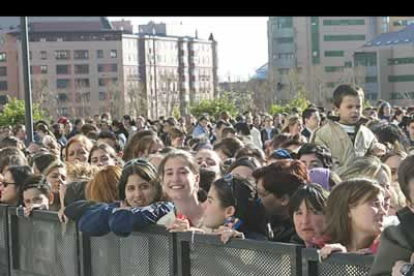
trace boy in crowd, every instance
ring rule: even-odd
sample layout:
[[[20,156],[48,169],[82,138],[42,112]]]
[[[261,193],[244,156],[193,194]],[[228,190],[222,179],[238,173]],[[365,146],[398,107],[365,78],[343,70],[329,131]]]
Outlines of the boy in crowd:
[[[385,154],[386,150],[385,146],[379,143],[370,129],[359,123],[361,117],[362,107],[362,98],[357,90],[355,90],[352,86],[344,84],[336,88],[333,94],[335,112],[338,116],[337,121],[329,120],[325,125],[314,132],[311,138],[311,143],[327,146],[331,151],[332,157],[337,160],[339,164],[335,171],[340,174],[346,170],[348,165],[352,163],[355,158],[371,154],[377,156],[381,156]]]

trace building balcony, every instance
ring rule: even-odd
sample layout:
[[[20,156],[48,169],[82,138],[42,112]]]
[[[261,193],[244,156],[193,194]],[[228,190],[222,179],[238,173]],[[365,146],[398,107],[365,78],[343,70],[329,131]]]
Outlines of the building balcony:
[[[274,53],[291,53],[295,52],[295,44],[291,43],[287,43],[289,44],[274,44],[273,47]]]
[[[274,38],[281,37],[292,37],[294,36],[294,32],[293,28],[283,28],[279,29],[274,29],[273,32],[273,36]]]

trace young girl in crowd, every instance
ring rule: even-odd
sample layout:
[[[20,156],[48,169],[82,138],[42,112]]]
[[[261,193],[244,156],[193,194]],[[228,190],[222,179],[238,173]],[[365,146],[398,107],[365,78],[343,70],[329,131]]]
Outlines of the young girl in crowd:
[[[116,153],[114,149],[109,145],[105,143],[101,143],[103,144],[93,146],[90,152],[89,158],[88,160],[90,164],[96,166],[100,167],[105,166],[113,166],[119,164],[119,161]]]
[[[231,165],[228,171],[228,173],[230,173],[238,177],[243,178],[249,181],[252,185],[256,186],[256,182],[253,176],[252,176],[254,171],[259,168],[262,167],[258,160],[256,158],[252,157],[245,156],[238,159]]]
[[[177,217],[171,224],[167,226],[167,229],[173,231],[181,231],[186,229],[190,226],[198,227],[202,225],[202,218],[204,214],[204,211],[200,201],[198,199],[197,195],[199,188],[199,182],[200,178],[199,171],[199,167],[194,157],[188,152],[181,150],[176,150],[167,154],[159,166],[158,171],[159,176],[163,184],[164,189],[168,197],[174,204],[176,209]]]
[[[375,253],[377,249],[380,235],[384,228],[384,218],[386,214],[384,207],[384,189],[375,182],[367,179],[359,178],[345,181],[333,188],[328,198],[325,215],[326,221],[326,227],[323,234],[324,237],[319,245],[323,247],[320,252],[322,258],[325,258],[335,251],[359,253]]]
[[[127,236],[133,231],[155,223],[161,218],[172,211],[174,207],[172,203],[164,201],[162,186],[157,180],[157,176],[155,168],[147,161],[143,159],[133,159],[125,164],[118,185],[119,201],[110,204],[104,203],[98,204],[83,200],[75,202],[66,207],[65,214],[68,218],[77,220],[80,231],[91,236],[103,236],[111,231],[120,236]]]
[[[28,166],[10,166],[5,170],[2,182],[3,188],[1,195],[1,202],[13,206],[18,206],[22,204],[22,200],[21,195],[22,188],[26,179],[32,175],[32,169]]]
[[[85,196],[88,201],[93,201],[99,203],[106,203],[110,204],[118,200],[118,195],[117,186],[119,182],[121,176],[122,170],[119,166],[108,165],[100,170],[94,177],[93,179],[89,181],[85,188]]]
[[[291,196],[289,207],[291,216],[296,232],[296,234],[292,240],[293,243],[303,244],[307,247],[313,247],[316,240],[321,237],[324,227],[324,214],[328,196],[328,192],[319,184],[310,183],[302,186]]]
[[[24,210],[25,216],[30,216],[33,210],[37,209],[40,210],[49,210],[49,206],[54,202],[54,196],[51,190],[50,185],[46,182],[44,177],[37,175],[33,175],[28,177],[25,182],[22,189],[22,198],[24,206]]]

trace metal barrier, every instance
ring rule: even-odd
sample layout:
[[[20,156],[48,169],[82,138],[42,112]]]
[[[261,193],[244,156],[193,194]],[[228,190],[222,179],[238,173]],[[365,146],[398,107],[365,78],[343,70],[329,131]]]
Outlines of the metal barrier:
[[[177,244],[178,266],[178,275],[185,276],[190,275],[194,276],[209,275],[269,275],[292,276],[301,276],[301,247],[296,245],[248,240],[233,240],[227,244],[223,244],[217,236],[207,235],[193,235],[190,233],[179,233],[177,236]]]
[[[321,263],[316,249],[307,249],[296,245],[252,240],[233,240],[226,244],[222,243],[216,235],[194,235],[190,233],[169,234],[162,226],[152,226],[139,232],[132,233],[129,237],[121,238],[111,234],[100,237],[87,237],[78,231],[74,222],[66,224],[60,223],[55,212],[35,211],[30,218],[17,216],[17,208],[0,205],[0,276],[120,276],[153,275],[190,276],[229,275],[243,276],[247,275],[314,276],[347,275],[352,276],[367,276],[375,257],[355,254],[333,254]]]
[[[158,275],[175,275],[175,259],[174,236],[167,232],[164,227],[158,226],[152,226],[147,230],[131,233],[131,235],[125,238],[116,237],[113,233],[100,237],[90,237],[83,236],[81,248],[82,248],[83,263],[88,265],[83,265],[83,276],[103,276]]]
[[[369,274],[369,271],[374,260],[374,255],[364,255],[348,253],[347,254],[339,253],[334,253],[326,259],[320,262],[319,252],[315,249],[303,249],[302,254],[303,276],[312,276],[316,275],[321,276],[340,275],[357,276],[365,276]]]
[[[0,276],[6,276],[10,275],[9,258],[8,226],[8,219],[7,215],[8,207],[7,205],[0,204]]]
[[[78,242],[78,233],[74,221],[67,224],[60,223],[56,212],[40,211],[34,211],[30,218],[17,215],[19,208],[8,208],[9,230],[9,236],[10,262],[11,266],[10,275],[13,276],[54,276],[58,275],[63,276],[75,276],[79,275]]]

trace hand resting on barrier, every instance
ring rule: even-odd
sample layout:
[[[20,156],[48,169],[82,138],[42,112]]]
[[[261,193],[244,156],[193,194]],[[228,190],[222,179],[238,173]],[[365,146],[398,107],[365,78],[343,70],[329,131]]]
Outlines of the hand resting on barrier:
[[[327,244],[321,249],[319,251],[320,256],[322,260],[328,258],[331,253],[335,252],[339,252],[346,253],[347,251],[346,247],[341,244],[337,243],[333,243],[335,244]]]
[[[412,276],[413,274],[414,273],[409,274],[409,271],[405,272],[406,269],[411,269],[411,272],[414,268],[410,268],[413,266],[414,262],[414,253],[411,255],[410,262],[408,262],[401,260],[396,261],[392,269],[392,276],[399,276],[403,275]],[[405,274],[402,273],[403,269],[405,273]],[[405,265],[408,268],[404,268]]]

